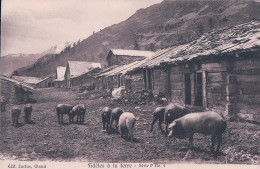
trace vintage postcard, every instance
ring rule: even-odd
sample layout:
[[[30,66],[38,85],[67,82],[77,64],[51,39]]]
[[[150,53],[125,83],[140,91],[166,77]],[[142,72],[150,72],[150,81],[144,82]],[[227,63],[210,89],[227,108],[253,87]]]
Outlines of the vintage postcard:
[[[102,168],[119,169],[138,169],[185,168],[206,168],[210,167],[223,168],[259,168],[260,162],[260,30],[260,0],[22,0],[1,0],[1,41],[0,78],[1,102],[0,125],[1,129],[0,146],[0,169],[32,169],[81,168],[98,169]]]

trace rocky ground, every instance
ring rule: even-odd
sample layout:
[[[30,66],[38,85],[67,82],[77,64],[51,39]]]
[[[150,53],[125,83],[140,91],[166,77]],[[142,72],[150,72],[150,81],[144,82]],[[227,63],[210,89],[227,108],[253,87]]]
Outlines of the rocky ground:
[[[223,136],[223,143],[221,147],[221,154],[216,156],[209,153],[210,137],[197,134],[195,134],[194,141],[195,150],[188,152],[188,139],[183,140],[164,137],[156,125],[152,134],[149,131],[152,118],[151,114],[153,109],[159,105],[147,104],[139,105],[118,103],[107,97],[95,97],[96,95],[85,97],[79,100],[78,94],[70,90],[58,89],[53,88],[51,89],[37,89],[35,96],[37,99],[37,103],[33,105],[32,119],[36,124],[23,124],[24,113],[22,113],[19,120],[20,124],[18,128],[11,126],[11,120],[10,105],[7,106],[7,111],[1,113],[0,159],[33,160],[78,161],[113,162],[146,162],[177,163],[181,162],[202,163],[208,163],[260,164],[260,126],[255,124],[229,122],[227,129]],[[109,134],[102,132],[102,126],[100,113],[100,109],[105,106],[116,107],[118,106],[127,111],[133,112],[138,120],[135,127],[134,136],[134,142],[123,139],[116,133]],[[87,107],[86,117],[83,125],[77,124],[66,124],[62,125],[58,124],[55,107],[59,103],[68,103],[73,104],[84,103]],[[68,123],[68,118],[66,115],[64,121]],[[25,105],[17,105],[22,108]]]

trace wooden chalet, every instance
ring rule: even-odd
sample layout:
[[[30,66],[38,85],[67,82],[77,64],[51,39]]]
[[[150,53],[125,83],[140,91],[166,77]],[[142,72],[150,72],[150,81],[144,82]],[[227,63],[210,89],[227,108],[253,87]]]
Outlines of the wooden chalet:
[[[94,76],[102,70],[101,68],[101,64],[99,63],[90,62],[78,61],[68,61],[65,72],[64,79],[65,87],[70,88],[74,86],[84,86],[88,87],[95,86],[95,81]]]
[[[7,77],[3,75],[0,75],[1,85],[1,98],[3,97],[5,102],[0,104],[19,104],[31,102],[32,100],[30,97],[33,93],[34,88],[29,85],[24,83],[23,83],[11,78]]]
[[[20,76],[12,76],[12,78],[20,82],[22,82],[30,85],[35,88],[45,88],[54,86],[53,78],[50,76],[48,76],[42,79],[37,77]]]
[[[150,57],[155,54],[153,53],[155,52],[149,51],[132,50],[116,49],[111,49],[108,54],[106,58],[108,68],[109,67],[115,65],[122,65],[129,64],[136,61],[140,61]]]
[[[260,22],[256,21],[224,29],[218,30],[205,34],[198,39],[190,43],[159,50],[156,54],[128,73],[127,79],[131,82],[126,84],[126,89],[135,91],[140,90],[147,89],[151,90],[154,95],[162,94],[171,102],[184,105],[199,106],[211,110],[223,112],[233,117],[242,116],[249,120],[260,121],[260,39]]]

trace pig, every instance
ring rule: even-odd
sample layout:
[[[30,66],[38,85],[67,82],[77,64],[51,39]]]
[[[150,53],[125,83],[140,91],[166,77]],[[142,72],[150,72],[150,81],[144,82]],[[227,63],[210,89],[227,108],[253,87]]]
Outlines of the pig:
[[[109,126],[110,124],[111,110],[109,107],[104,107],[101,111],[102,120],[103,126],[103,131],[108,132]]]
[[[19,123],[18,124],[19,117],[21,113],[21,109],[18,107],[13,107],[11,111],[12,112],[12,116],[13,126],[16,127],[17,127]]]
[[[69,120],[70,122],[73,117],[73,113],[72,115],[71,111],[73,107],[72,105],[68,104],[58,104],[56,107],[56,108],[58,119],[59,124],[63,124],[63,116],[64,114],[68,114],[69,116]]]
[[[123,139],[123,135],[127,135],[128,139],[130,137],[132,143],[133,137],[133,129],[136,122],[136,119],[133,113],[127,112],[123,112],[125,113],[122,113],[119,119],[119,128],[121,136]]]
[[[216,138],[218,144],[215,152],[219,152],[220,146],[222,142],[222,135],[225,130],[226,130],[227,124],[226,120],[220,115],[218,113],[210,111],[206,111],[208,112],[201,112],[191,113],[173,121],[169,126],[170,131],[168,135],[170,137],[174,136],[174,137],[182,139],[188,136],[189,138],[189,149],[193,149],[193,137],[194,133],[200,133],[206,135],[211,135],[211,146],[210,151],[213,153],[216,142]]]
[[[74,106],[71,111],[70,114],[71,112],[72,116],[70,119],[70,122],[73,122],[73,119],[76,115],[77,117],[77,121],[75,122],[82,124],[83,124],[84,120],[84,116],[85,116],[86,109],[84,104],[80,104],[75,106]]]
[[[160,129],[163,134],[164,134],[164,132],[161,125],[162,125],[163,120],[164,122],[164,117],[165,107],[157,107],[153,112],[153,120],[151,124],[150,132],[154,131],[153,130],[153,127],[157,120],[159,120],[159,124],[158,124]]]
[[[25,119],[24,120],[25,122],[26,123],[32,123],[31,118],[32,109],[32,105],[30,104],[26,104],[24,108],[25,117],[24,115]]]
[[[121,115],[123,112],[124,111],[120,108],[116,108],[112,109],[111,113],[110,122],[110,126],[109,130],[110,132],[113,124],[114,119],[116,123],[116,129],[118,132],[118,125],[119,119]]]
[[[170,104],[165,107],[164,117],[165,127],[165,135],[166,137],[169,132],[168,129],[168,125],[175,120],[183,116],[189,114],[187,113],[191,113],[184,107],[179,105],[171,104]]]

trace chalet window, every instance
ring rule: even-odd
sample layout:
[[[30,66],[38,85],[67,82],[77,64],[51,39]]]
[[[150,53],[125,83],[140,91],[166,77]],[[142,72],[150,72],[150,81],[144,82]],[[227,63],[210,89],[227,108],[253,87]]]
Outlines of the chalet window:
[[[121,85],[120,80],[121,82],[120,75],[118,75],[118,76],[118,87],[122,86]]]
[[[191,82],[190,73],[186,73],[184,74],[185,84],[185,104],[187,104],[191,105]]]
[[[146,89],[147,87],[147,83],[146,70],[143,71],[143,75],[144,85]]]
[[[150,69],[147,69],[147,87],[148,89],[152,89],[152,74]]]

